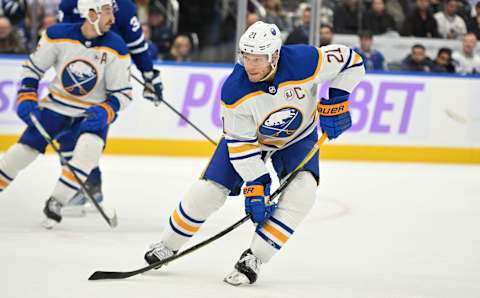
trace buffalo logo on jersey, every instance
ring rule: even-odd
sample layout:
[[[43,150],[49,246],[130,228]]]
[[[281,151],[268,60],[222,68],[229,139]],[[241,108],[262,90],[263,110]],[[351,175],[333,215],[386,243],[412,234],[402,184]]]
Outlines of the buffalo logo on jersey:
[[[301,125],[303,116],[300,111],[292,107],[286,107],[273,112],[267,116],[263,123],[259,128],[259,132],[263,135],[282,138],[291,137]]]
[[[69,94],[76,96],[84,96],[94,89],[98,79],[97,71],[92,64],[84,60],[74,60],[76,61],[69,62],[63,70],[61,76],[63,87]]]

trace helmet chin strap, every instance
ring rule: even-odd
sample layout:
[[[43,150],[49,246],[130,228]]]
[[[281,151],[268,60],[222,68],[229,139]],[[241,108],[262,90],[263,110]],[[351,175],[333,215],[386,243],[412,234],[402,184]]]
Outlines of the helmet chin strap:
[[[97,34],[97,35],[101,36],[103,35],[103,31],[102,33],[99,26],[100,16],[100,15],[101,14],[97,13],[97,19],[94,21],[92,21],[88,18],[89,23],[92,24],[94,29]]]
[[[272,80],[276,72],[278,63],[278,59],[276,63],[272,63],[273,61],[273,57],[269,57],[272,62],[270,63],[271,69],[269,73],[262,79],[260,80],[261,82],[265,81],[269,81]]]

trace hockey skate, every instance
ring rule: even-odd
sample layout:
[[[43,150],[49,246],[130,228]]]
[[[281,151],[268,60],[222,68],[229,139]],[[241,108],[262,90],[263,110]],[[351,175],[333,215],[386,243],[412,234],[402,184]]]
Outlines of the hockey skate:
[[[150,245],[149,250],[145,253],[144,258],[146,262],[150,265],[170,257],[176,254],[177,252],[178,251],[173,251],[165,246],[162,241],[161,242]],[[153,269],[159,269],[162,265],[158,266]]]
[[[61,222],[62,218],[61,212],[62,206],[62,204],[54,198],[50,197],[46,202],[43,211],[45,215],[47,218],[42,222],[42,226],[46,228],[47,229],[51,229],[56,225]]]
[[[257,279],[259,271],[259,268],[262,263],[260,259],[259,259],[252,253],[251,249],[247,249],[247,250],[243,252],[239,260],[235,265],[234,270],[228,275],[224,279],[225,282],[231,285],[236,286],[248,284],[253,284]]]
[[[95,206],[91,203],[87,196],[88,196],[83,190],[79,190],[74,196],[62,210],[62,215],[66,217],[82,217],[86,215],[86,213],[96,212],[97,210]],[[87,185],[86,185],[90,192],[93,196],[97,203],[101,204],[103,201],[103,194],[101,188],[101,184],[89,184],[87,180]]]

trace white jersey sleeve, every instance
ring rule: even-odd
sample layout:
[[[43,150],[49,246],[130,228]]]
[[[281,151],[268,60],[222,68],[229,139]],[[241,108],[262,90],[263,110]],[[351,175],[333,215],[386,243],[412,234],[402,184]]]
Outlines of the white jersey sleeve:
[[[350,48],[343,45],[329,45],[320,48],[321,57],[322,61],[321,68],[315,80],[319,82],[327,80],[331,80],[331,84],[330,87],[340,89],[351,93],[353,89],[363,77],[365,73],[365,69],[363,65],[363,60],[360,55]]]
[[[132,89],[130,81],[130,72],[131,60],[130,55],[124,55],[117,59],[113,59],[105,70],[105,84],[106,90],[109,96],[113,96],[119,101],[120,105],[120,110],[122,110],[129,105],[132,100]]]
[[[261,147],[256,134],[257,129],[256,124],[253,118],[250,114],[242,112],[243,108],[241,106],[234,109],[231,109],[224,105],[222,105],[222,115],[224,135],[228,148],[230,160],[234,168],[244,181],[251,181],[263,175],[269,173],[261,157]]]
[[[47,41],[48,37],[44,31],[36,49],[29,57],[22,66],[23,70],[21,75],[22,79],[29,78],[40,80],[48,69],[55,64],[58,49],[55,43],[51,43]]]

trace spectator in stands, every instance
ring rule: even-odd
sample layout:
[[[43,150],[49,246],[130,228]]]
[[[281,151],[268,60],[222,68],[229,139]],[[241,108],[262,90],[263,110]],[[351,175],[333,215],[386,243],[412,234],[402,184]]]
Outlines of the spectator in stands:
[[[148,15],[150,7],[150,0],[135,0],[132,2],[134,2],[137,9],[137,17],[140,24],[148,22]]]
[[[404,4],[405,0],[386,0],[385,3],[385,11],[393,17],[395,21],[396,27],[397,29],[402,27],[405,18],[404,7],[401,5]]]
[[[51,15],[44,15],[41,22],[41,25],[38,31],[37,42],[41,37],[43,33],[44,33],[47,28],[56,23],[57,23],[57,19],[55,16]]]
[[[280,0],[262,0],[261,4],[262,3],[266,11],[266,16],[264,21],[268,23],[272,23],[276,24],[281,31],[287,32],[291,32],[291,24],[289,21],[283,8],[282,1]]]
[[[362,19],[363,25],[363,29],[369,31],[374,35],[387,33],[385,32],[389,31],[396,31],[396,25],[394,20],[392,16],[385,11],[385,7],[384,0],[373,0],[370,9],[364,13]]]
[[[385,70],[385,60],[383,54],[377,50],[372,48],[373,41],[373,37],[371,33],[367,31],[359,33],[360,47],[354,49],[357,53],[361,55],[363,59],[365,67],[367,71],[372,70]]]
[[[185,35],[178,35],[175,39],[169,54],[164,57],[164,60],[169,60],[179,62],[188,62],[192,60],[191,57],[192,45],[191,41],[189,37]]]
[[[320,46],[325,46],[331,44],[333,39],[333,30],[331,26],[324,24],[320,26]]]
[[[253,24],[258,21],[260,21],[260,19],[257,13],[253,12],[247,12],[246,24],[246,28],[247,28]]]
[[[20,35],[17,29],[13,27],[9,19],[4,16],[0,16],[0,53],[9,54],[20,54],[27,53],[27,50],[25,46],[25,42]]]
[[[164,10],[159,7],[155,6],[151,6],[149,10],[148,23],[150,28],[151,38],[152,43],[156,46],[158,50],[158,54],[161,56],[165,55],[169,53],[174,36],[172,29],[166,24],[166,15]]]
[[[442,9],[444,5],[445,0],[430,0],[429,4],[430,6],[430,10],[433,14],[437,14],[435,13],[442,11]]]
[[[411,54],[406,57],[402,62],[401,68],[403,71],[422,72],[430,72],[432,69],[433,63],[430,58],[426,56],[426,50],[424,46],[420,44],[415,44],[411,50]]]
[[[458,5],[457,0],[447,0],[444,7],[444,10],[434,14],[434,18],[436,19],[439,33],[442,38],[453,39],[461,39],[467,31],[465,21],[461,17],[457,15]]]
[[[61,1],[59,0],[27,0],[27,7],[32,6],[34,1],[38,1],[38,5],[42,8],[44,16],[48,16],[57,17],[58,13],[58,8]]]
[[[142,23],[142,28],[144,35],[145,40],[148,45],[148,50],[153,60],[156,60],[158,57],[158,48],[151,40],[151,34],[150,27],[149,25],[144,23],[143,25]]]
[[[57,23],[57,19],[56,16],[52,15],[45,15],[42,19],[42,23],[41,28],[45,30],[52,25]]]
[[[27,5],[25,0],[0,0],[0,16],[4,16],[9,19],[10,23],[11,24],[15,25],[21,21],[25,18],[27,9]]]
[[[475,34],[477,38],[477,40],[480,39],[480,1],[478,2],[477,2],[474,8],[475,9],[474,14],[471,18],[469,18],[467,26],[468,32],[471,32]]]
[[[475,53],[477,40],[476,35],[472,33],[468,33],[464,35],[463,42],[463,47],[461,51],[457,51],[453,53],[452,57],[454,61],[456,68],[457,73],[466,74],[480,74],[480,56]]]
[[[285,44],[308,44],[309,38],[309,30],[311,14],[311,10],[310,6],[304,8],[302,13],[301,18],[302,23],[293,30],[288,36],[285,42]]]
[[[320,23],[328,25],[332,27],[333,25],[334,13],[333,8],[334,10],[335,6],[334,0],[322,0],[322,5],[320,9]]]
[[[437,56],[433,63],[432,70],[432,72],[443,73],[455,73],[455,66],[453,65],[452,56],[452,50],[448,48],[440,48],[437,54]]]
[[[333,27],[336,33],[357,34],[358,30],[358,13],[359,15],[358,2],[360,0],[343,0],[343,4],[337,7],[334,13]]]
[[[405,20],[401,30],[400,34],[404,36],[427,37],[440,37],[438,30],[437,23],[430,9],[429,0],[416,0],[416,6],[414,10]]]

